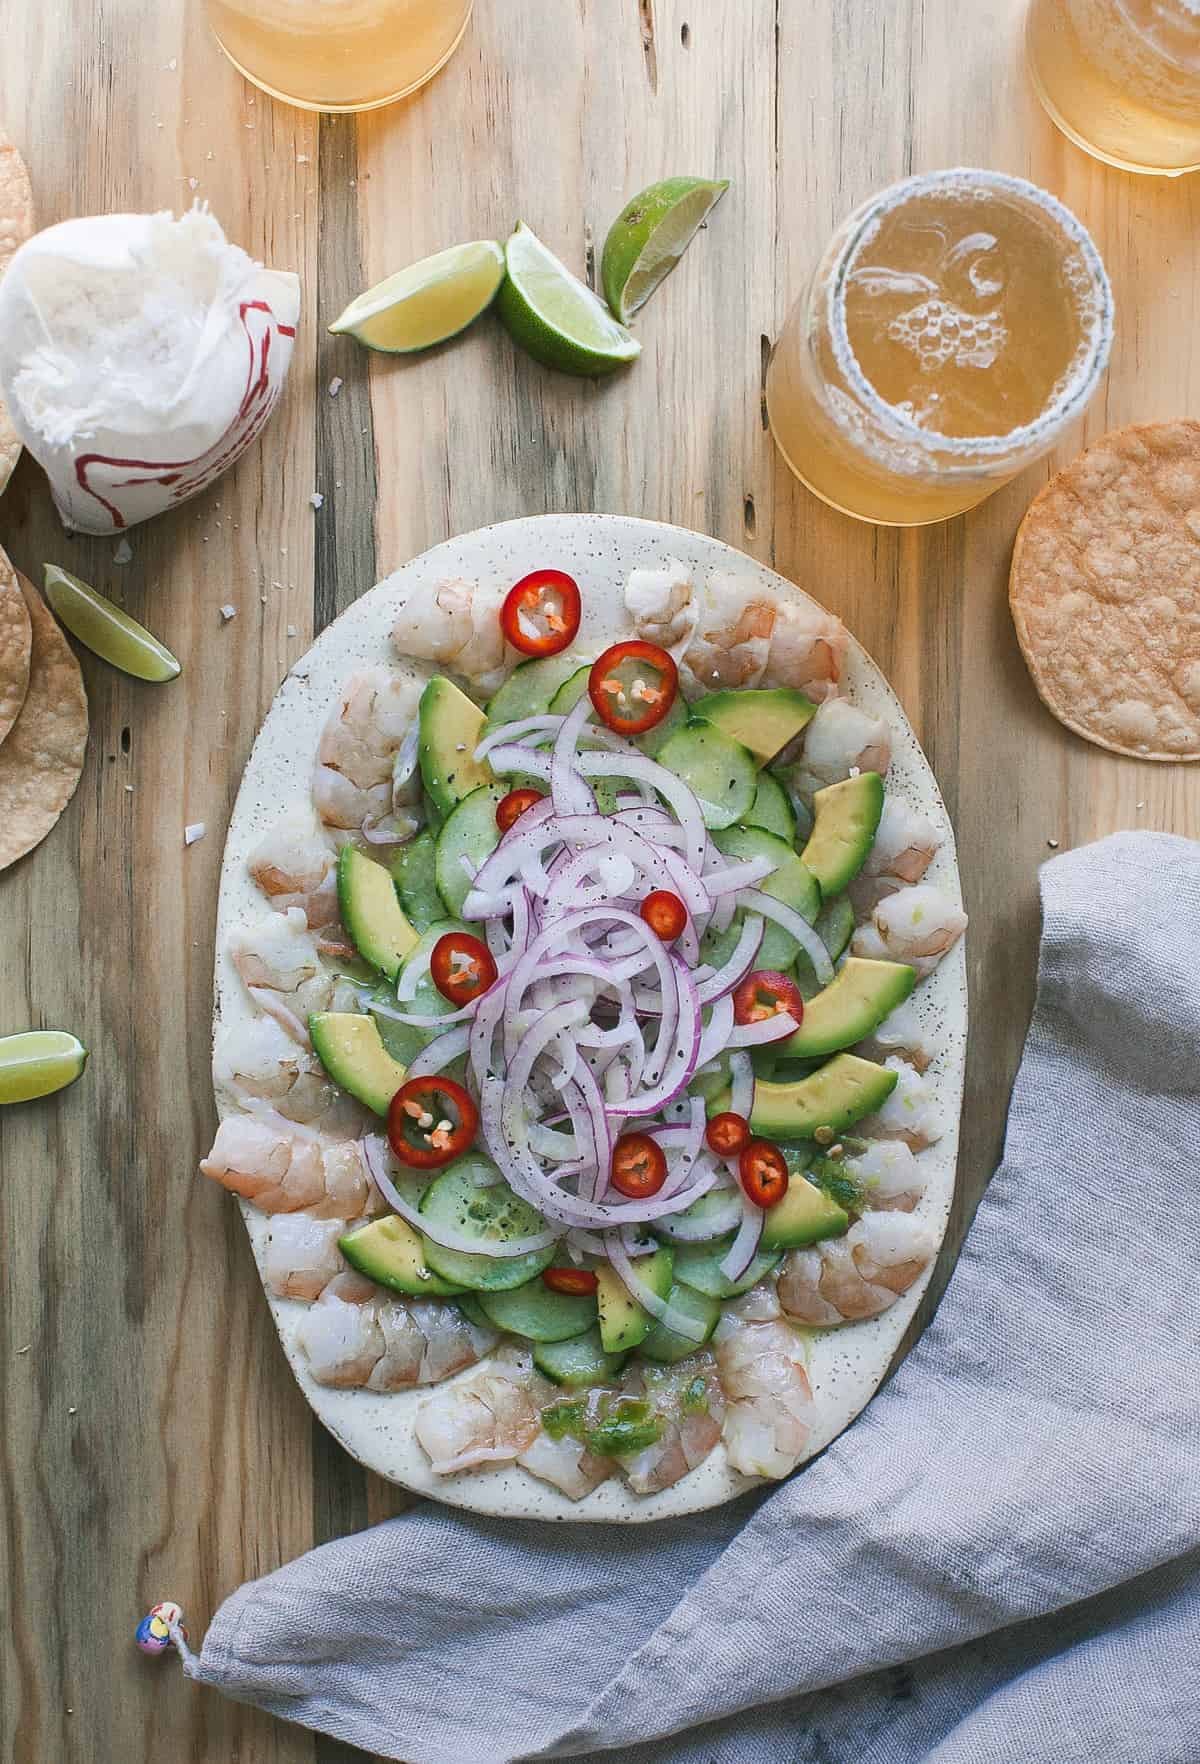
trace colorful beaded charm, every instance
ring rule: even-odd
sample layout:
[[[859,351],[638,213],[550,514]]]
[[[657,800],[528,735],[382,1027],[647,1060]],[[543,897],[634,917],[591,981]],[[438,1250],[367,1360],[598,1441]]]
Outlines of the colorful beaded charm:
[[[183,1624],[183,1609],[173,1601],[168,1600],[157,1603],[139,1624],[135,1633],[135,1641],[138,1648],[145,1653],[152,1655],[162,1654],[171,1644],[171,1626],[176,1625],[186,1643],[187,1631]]]

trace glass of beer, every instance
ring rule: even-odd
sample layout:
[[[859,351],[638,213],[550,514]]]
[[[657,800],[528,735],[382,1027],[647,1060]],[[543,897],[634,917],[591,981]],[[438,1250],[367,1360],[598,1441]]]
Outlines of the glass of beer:
[[[766,392],[772,433],[791,470],[816,494],[843,513],[881,524],[913,526],[947,519],[973,506],[1046,451],[1089,403],[1107,364],[1113,333],[1112,289],[1087,230],[1056,199],[1026,181],[985,170],[955,169],[908,178],[860,206],[838,229],[787,320],[769,362]]]
[[[357,111],[379,107],[410,94],[432,77],[448,60],[462,38],[471,13],[472,0],[207,0],[208,18],[220,46],[242,74],[272,96],[301,108],[333,112]]]
[[[1200,0],[1032,0],[1026,26],[1028,62],[1035,88],[1050,117],[1065,134],[1092,155],[1128,171],[1173,176],[1200,169]]]

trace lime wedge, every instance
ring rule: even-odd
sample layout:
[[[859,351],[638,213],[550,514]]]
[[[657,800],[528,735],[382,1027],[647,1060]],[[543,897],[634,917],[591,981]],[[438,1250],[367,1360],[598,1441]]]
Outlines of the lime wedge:
[[[679,176],[652,184],[629,201],[610,229],[604,245],[601,266],[601,283],[611,309],[626,324],[676,265],[700,226],[729,186],[727,180],[714,181]]]
[[[641,345],[616,321],[599,298],[567,270],[524,223],[519,223],[506,246],[507,277],[500,291],[497,304],[499,315],[515,341],[543,365],[580,376],[604,375],[637,358]]]
[[[44,565],[45,598],[64,627],[91,651],[124,673],[148,682],[161,683],[174,679],[181,671],[176,657],[143,626],[94,589],[53,563]]]
[[[460,333],[485,311],[494,299],[505,275],[504,250],[494,241],[482,240],[463,244],[424,259],[382,281],[353,300],[329,328],[330,333],[349,334],[369,348],[386,353],[408,353],[428,348]]]
[[[69,1085],[81,1075],[88,1057],[87,1051],[75,1036],[63,1031],[43,1030],[26,1032],[0,1038],[0,1104],[18,1103],[48,1095]]]

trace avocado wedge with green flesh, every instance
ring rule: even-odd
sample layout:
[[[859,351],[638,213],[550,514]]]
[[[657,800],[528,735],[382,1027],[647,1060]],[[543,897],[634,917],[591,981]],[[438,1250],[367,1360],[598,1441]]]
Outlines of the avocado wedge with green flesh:
[[[447,816],[458,802],[483,785],[493,781],[494,775],[487,762],[473,758],[486,719],[483,711],[445,676],[436,675],[429,680],[422,693],[418,714],[419,734],[418,757],[424,787],[440,812]]]
[[[638,1346],[651,1328],[653,1320],[642,1306],[630,1295],[614,1269],[607,1264],[596,1269],[598,1286],[597,1297],[601,1342],[606,1353],[622,1353]],[[672,1288],[673,1246],[663,1245],[653,1255],[639,1259],[634,1267],[638,1279],[664,1301]]]
[[[340,915],[355,948],[364,959],[390,979],[395,978],[403,960],[418,943],[418,934],[402,908],[391,872],[348,843],[340,849],[337,868],[337,886]]]
[[[367,1014],[324,1012],[309,1016],[308,1025],[314,1050],[331,1079],[381,1117],[386,1116],[391,1099],[406,1080],[406,1068],[393,1058],[384,1047],[375,1019]]]
[[[833,1198],[801,1174],[792,1174],[786,1194],[778,1203],[767,1211],[760,1240],[760,1254],[808,1246],[827,1238],[843,1235],[849,1229],[849,1215]]]
[[[817,707],[795,688],[726,690],[709,694],[692,704],[692,715],[713,724],[749,750],[762,765],[768,762],[804,729],[815,714]]]
[[[348,1264],[366,1277],[404,1295],[426,1297],[448,1297],[461,1294],[465,1289],[434,1274],[426,1264],[421,1235],[398,1215],[389,1215],[359,1226],[339,1238],[339,1247]]]
[[[862,868],[875,838],[883,808],[884,788],[881,776],[873,772],[864,772],[818,791],[813,798],[814,818],[813,830],[801,855],[803,862],[819,883],[823,898],[827,899],[843,890]]]
[[[754,1132],[774,1139],[811,1139],[819,1128],[826,1127],[837,1132],[880,1108],[897,1084],[897,1072],[843,1051],[805,1078],[784,1084],[756,1079],[750,1124]]]
[[[916,981],[915,970],[906,964],[866,959],[850,956],[836,973],[832,982],[805,1003],[801,1027],[785,1040],[771,1045],[780,1058],[809,1059],[837,1052],[864,1039],[911,993]]]

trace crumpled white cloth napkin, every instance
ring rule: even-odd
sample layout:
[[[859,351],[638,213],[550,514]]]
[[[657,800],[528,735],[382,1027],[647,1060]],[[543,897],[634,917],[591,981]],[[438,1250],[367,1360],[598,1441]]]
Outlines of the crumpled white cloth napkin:
[[[1166,835],[1122,834],[1055,859],[1043,871],[1044,924],[1037,1004],[1011,1106],[1005,1153],[933,1325],[865,1415],[813,1465],[777,1490],[690,1520],[627,1529],[496,1522],[433,1506],[317,1550],[229,1598],[186,1668],[197,1681],[407,1764],[482,1764],[600,1754],[642,1764],[1198,1764],[1200,1748],[1200,845]]]

